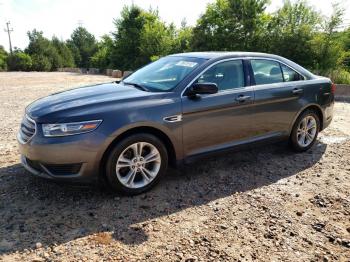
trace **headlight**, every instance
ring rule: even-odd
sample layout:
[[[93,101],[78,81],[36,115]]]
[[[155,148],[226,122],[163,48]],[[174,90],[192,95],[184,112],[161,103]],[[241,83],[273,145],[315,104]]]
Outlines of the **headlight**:
[[[45,137],[66,136],[79,134],[93,131],[94,130],[101,124],[102,120],[94,120],[92,121],[76,122],[72,123],[68,123],[46,124],[42,124],[42,127],[43,133]]]

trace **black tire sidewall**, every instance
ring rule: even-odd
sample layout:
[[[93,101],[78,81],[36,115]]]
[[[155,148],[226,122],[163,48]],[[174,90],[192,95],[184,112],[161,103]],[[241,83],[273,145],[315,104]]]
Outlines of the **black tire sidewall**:
[[[312,147],[316,141],[320,130],[320,121],[319,117],[317,113],[311,110],[306,110],[308,111],[303,112],[297,119],[293,127],[293,128],[290,139],[291,144],[294,150],[298,152],[302,152],[306,151]],[[315,136],[312,142],[306,147],[301,147],[298,142],[297,139],[297,130],[301,120],[308,116],[311,116],[315,118],[317,127]]]
[[[116,144],[113,148],[109,154],[106,164],[106,176],[109,186],[115,191],[121,194],[128,195],[137,195],[149,190],[157,184],[166,171],[168,163],[168,155],[165,146],[160,139],[153,135],[149,134],[139,133],[141,134],[135,134],[125,138]],[[152,182],[144,187],[135,189],[126,187],[120,182],[116,174],[115,168],[118,158],[123,151],[129,146],[138,142],[146,142],[151,144],[155,146],[158,150],[160,154],[161,158],[161,164],[160,169],[156,177]]]

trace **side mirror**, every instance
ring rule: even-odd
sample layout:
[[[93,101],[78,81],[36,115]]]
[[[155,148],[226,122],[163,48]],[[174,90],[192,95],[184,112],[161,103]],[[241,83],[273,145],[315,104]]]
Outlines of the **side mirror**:
[[[217,84],[213,83],[195,83],[187,90],[186,95],[189,96],[194,96],[202,94],[214,94],[218,92],[218,88]]]

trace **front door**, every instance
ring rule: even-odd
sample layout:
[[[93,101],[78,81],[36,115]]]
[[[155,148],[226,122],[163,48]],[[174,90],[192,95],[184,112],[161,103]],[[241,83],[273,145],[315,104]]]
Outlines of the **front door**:
[[[185,156],[193,155],[231,146],[236,143],[255,135],[256,131],[254,127],[253,117],[254,94],[252,87],[246,86],[246,76],[244,71],[243,61],[235,59],[222,62],[214,65],[205,71],[202,75],[198,77],[195,82],[217,83],[219,92],[215,94],[205,95],[201,95],[194,98],[182,96],[183,116],[183,143]]]

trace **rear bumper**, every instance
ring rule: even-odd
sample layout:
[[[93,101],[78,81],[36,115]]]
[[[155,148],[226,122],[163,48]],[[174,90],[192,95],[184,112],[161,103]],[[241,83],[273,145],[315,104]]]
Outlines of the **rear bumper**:
[[[323,130],[328,127],[331,123],[333,119],[334,109],[334,98],[331,103],[330,103],[326,106],[323,109],[323,121],[322,130]]]
[[[328,127],[331,123],[333,119],[333,116],[330,117],[323,122],[322,130],[323,130]]]

